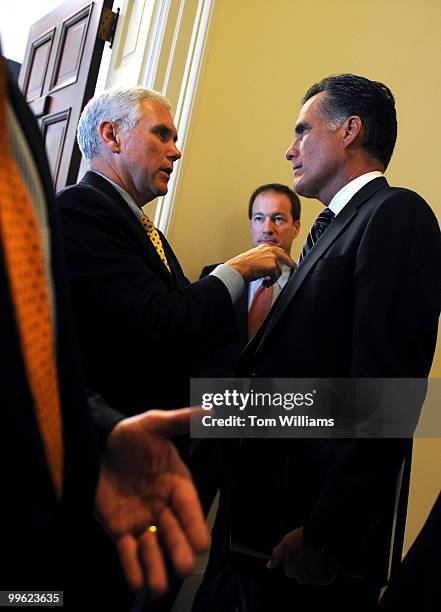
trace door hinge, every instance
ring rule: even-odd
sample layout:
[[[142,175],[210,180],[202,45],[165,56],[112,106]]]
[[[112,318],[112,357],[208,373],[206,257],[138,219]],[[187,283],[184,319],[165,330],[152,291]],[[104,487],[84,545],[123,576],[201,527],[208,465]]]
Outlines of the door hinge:
[[[113,43],[116,29],[119,17],[120,9],[119,7],[115,13],[110,9],[104,7],[102,14],[100,23],[98,31],[98,39],[106,41],[110,43],[110,48],[112,48]]]

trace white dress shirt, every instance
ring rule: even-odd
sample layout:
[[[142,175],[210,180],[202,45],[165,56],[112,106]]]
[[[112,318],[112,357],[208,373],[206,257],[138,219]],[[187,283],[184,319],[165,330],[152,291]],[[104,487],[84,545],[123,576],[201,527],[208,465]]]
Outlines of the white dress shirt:
[[[272,306],[280,294],[281,291],[285,286],[289,279],[291,271],[291,267],[281,264],[282,271],[281,275],[273,285],[272,302]],[[253,281],[249,284],[248,306],[248,310],[249,310],[255,294],[257,289],[261,284],[264,278],[260,278]]]
[[[381,172],[377,171],[372,171],[359,176],[348,183],[335,194],[328,206],[329,209],[337,216],[355,194],[370,181],[376,178],[383,176]]]

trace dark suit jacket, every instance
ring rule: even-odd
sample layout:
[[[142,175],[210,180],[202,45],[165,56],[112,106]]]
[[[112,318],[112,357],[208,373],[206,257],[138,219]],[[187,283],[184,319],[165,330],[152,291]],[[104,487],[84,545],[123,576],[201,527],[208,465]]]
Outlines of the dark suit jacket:
[[[47,212],[51,239],[51,268],[53,277],[56,318],[55,329],[57,368],[61,401],[65,455],[64,492],[62,503],[58,504],[55,498],[45,459],[22,355],[3,252],[0,247],[0,344],[2,367],[0,454],[2,497],[0,508],[0,523],[3,527],[0,562],[0,588],[5,589],[60,589],[64,587],[66,606],[72,601],[73,589],[69,590],[69,578],[78,582],[76,591],[83,594],[85,562],[79,565],[77,553],[82,555],[86,546],[87,517],[91,511],[97,476],[97,456],[77,352],[61,247],[59,227],[56,209],[49,204]],[[9,100],[23,130],[27,144],[34,160],[47,202],[53,205],[53,192],[50,174],[38,127],[32,115],[16,87],[9,83]]]
[[[235,376],[241,355],[248,342],[248,311],[249,287],[247,284],[245,289],[235,303],[234,307],[235,311],[238,330],[238,336],[235,342],[230,343],[226,346],[214,347],[212,353],[207,356],[199,371],[200,377],[213,378],[226,378]],[[200,279],[207,276],[220,264],[213,264],[204,267],[201,272]],[[291,274],[295,271],[291,269]]]
[[[191,284],[187,281],[175,256],[165,237],[161,236],[171,273],[166,269],[140,223],[121,196],[108,181],[95,173],[88,172],[79,183],[63,190],[56,197],[62,216],[68,267],[78,331],[88,383],[124,414],[134,414],[153,407],[167,408],[189,405],[189,377],[197,371],[197,366],[213,345],[235,337],[236,331],[233,306],[227,289],[219,279],[212,276]]]
[[[199,376],[203,378],[223,378],[234,377],[239,360],[242,352],[248,342],[248,284],[245,289],[234,304],[238,333],[236,340],[226,345],[218,346],[214,346],[211,352],[206,355],[204,361],[199,369]],[[205,278],[220,264],[213,264],[204,267],[201,272],[200,279]]]
[[[435,347],[440,306],[441,260],[439,227],[432,211],[420,196],[408,190],[389,187],[384,178],[377,178],[363,187],[335,219],[293,275],[269,317],[243,353],[238,374],[252,377],[338,378],[361,377],[428,377]],[[390,536],[397,473],[406,449],[406,440],[305,440],[243,440],[241,450],[241,475],[238,479],[240,500],[236,505],[248,519],[249,530],[258,534],[263,525],[277,525],[272,537],[274,542],[285,532],[302,525],[311,539],[334,554],[348,572],[383,579]]]

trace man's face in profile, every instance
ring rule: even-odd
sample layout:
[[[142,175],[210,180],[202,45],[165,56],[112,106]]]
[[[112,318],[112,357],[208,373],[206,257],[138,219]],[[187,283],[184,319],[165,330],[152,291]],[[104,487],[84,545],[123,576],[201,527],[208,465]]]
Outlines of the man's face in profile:
[[[294,189],[300,195],[310,198],[316,198],[323,202],[329,201],[328,194],[337,192],[340,184],[340,174],[343,163],[342,127],[331,129],[328,121],[320,109],[320,103],[326,94],[322,92],[309,99],[303,106],[296,123],[295,132],[295,139],[286,154],[286,159],[292,162],[294,174]],[[338,188],[333,187],[338,184]]]
[[[292,214],[292,207],[290,199],[286,194],[270,190],[261,193],[255,198],[252,209],[252,216],[250,226],[250,230],[253,246],[257,246],[261,244],[272,244],[281,248],[289,255],[290,254],[292,242],[299,232],[300,228],[300,221],[294,221]]]
[[[134,128],[125,134],[119,135],[121,149],[119,163],[125,188],[137,201],[141,200],[143,204],[159,196],[166,195],[168,188],[168,184],[174,163],[182,155],[176,145],[177,133],[169,110],[161,102],[154,100],[143,100],[140,104],[140,117]]]

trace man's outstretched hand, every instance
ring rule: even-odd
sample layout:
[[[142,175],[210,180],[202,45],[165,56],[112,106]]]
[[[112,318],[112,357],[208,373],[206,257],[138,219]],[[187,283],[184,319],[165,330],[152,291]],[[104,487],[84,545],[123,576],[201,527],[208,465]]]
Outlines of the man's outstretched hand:
[[[199,500],[188,470],[180,458],[169,437],[188,432],[191,409],[171,411],[154,410],[120,421],[113,429],[107,440],[106,450],[103,455],[96,497],[96,511],[99,519],[116,543],[125,575],[131,588],[137,590],[146,585],[156,597],[164,594],[167,588],[167,576],[163,551],[166,551],[178,575],[183,577],[192,571],[196,553],[205,551],[209,543],[209,537]],[[150,525],[156,526],[157,531],[147,529]]]

